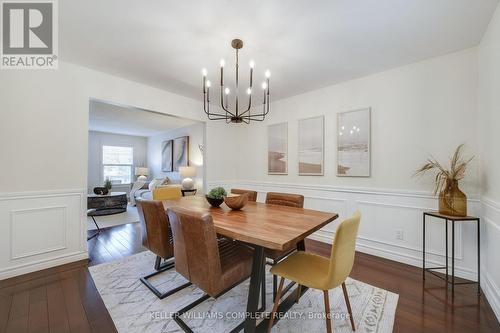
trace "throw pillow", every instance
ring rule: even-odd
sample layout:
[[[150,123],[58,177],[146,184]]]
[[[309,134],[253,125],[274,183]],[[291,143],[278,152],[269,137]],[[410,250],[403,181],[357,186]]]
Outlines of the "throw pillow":
[[[153,191],[157,186],[162,184],[163,180],[164,179],[153,179],[150,183],[148,187],[150,191]]]

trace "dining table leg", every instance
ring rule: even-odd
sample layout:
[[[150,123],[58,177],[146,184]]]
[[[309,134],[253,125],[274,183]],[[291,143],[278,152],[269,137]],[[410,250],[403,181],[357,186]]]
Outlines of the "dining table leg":
[[[264,260],[264,248],[261,246],[254,246],[254,254],[252,267],[252,271],[250,279],[250,283],[248,295],[247,305],[246,316],[244,327],[244,332],[247,333],[251,332],[255,332],[256,326],[256,321],[258,312],[258,308],[262,279]]]

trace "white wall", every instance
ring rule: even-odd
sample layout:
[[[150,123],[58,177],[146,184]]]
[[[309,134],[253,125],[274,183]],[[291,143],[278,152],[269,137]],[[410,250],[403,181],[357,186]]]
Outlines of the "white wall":
[[[87,181],[88,192],[92,193],[93,188],[97,186],[102,186],[104,181],[102,171],[102,146],[106,145],[113,146],[118,146],[133,147],[133,157],[134,155],[132,170],[132,182],[136,179],[134,172],[134,168],[137,166],[147,166],[147,137],[125,135],[95,131],[89,131],[88,140],[88,177]],[[113,190],[130,193],[130,184],[126,185],[113,185]]]
[[[161,169],[161,150],[162,142],[184,136],[189,136],[189,162],[191,166],[195,166],[197,171],[197,175],[194,179],[196,188],[202,191],[204,186],[203,180],[204,178],[204,167],[202,151],[199,148],[199,144],[203,145],[204,143],[205,124],[200,122],[188,126],[168,131],[154,136],[148,137],[147,142],[147,155],[148,165],[150,169],[150,178],[163,178],[167,177],[179,183],[181,180],[178,172],[163,172]]]
[[[266,191],[298,192],[306,196],[305,205],[311,208],[339,212],[342,220],[357,208],[361,209],[363,216],[358,243],[359,250],[421,267],[422,231],[422,211],[437,209],[437,201],[431,193],[432,183],[431,177],[420,179],[411,177],[430,153],[445,162],[459,143],[467,143],[467,154],[478,154],[476,89],[477,85],[477,56],[475,48],[406,66],[352,81],[332,86],[272,103],[267,122],[241,128],[239,147],[240,152],[236,181],[210,182],[211,186],[220,185],[252,188],[259,191],[259,199],[263,200]],[[353,178],[337,177],[335,173],[336,125],[337,113],[367,107],[372,107],[372,176],[368,178]],[[297,176],[297,120],[316,115],[325,115],[325,176]],[[267,175],[267,125],[288,121],[289,172],[287,176]],[[457,275],[475,279],[477,270],[475,230],[472,225],[457,226]],[[444,224],[430,223],[427,235],[428,264],[444,262]],[[469,209],[471,214],[479,214],[477,159],[468,171],[467,181],[462,186],[469,196]],[[337,223],[332,223],[314,236],[330,243]],[[396,239],[396,230],[403,230],[404,239]]]
[[[0,155],[3,159],[0,168],[0,279],[80,259],[86,258],[86,210],[89,100],[92,98],[197,120],[206,121],[200,102],[148,86],[61,61],[57,70],[22,71],[18,70],[0,71]],[[206,149],[213,155],[206,160],[207,176],[222,179],[236,177],[234,172],[221,172],[221,163],[228,163],[225,151],[219,149],[227,124],[207,124]],[[39,226],[48,226],[42,230],[29,225],[21,218],[28,217]],[[223,143],[224,147],[235,148],[236,141]],[[66,234],[52,233],[54,228],[64,228]],[[14,252],[22,253],[23,257],[11,256]],[[16,237],[9,236],[14,232]]]
[[[498,257],[500,250],[500,152],[499,148],[500,138],[500,7],[498,7],[495,14],[479,47],[479,74],[478,105],[481,121],[479,131],[481,153],[482,209],[482,221],[483,227],[482,232],[483,258],[482,262],[483,272],[482,278],[483,288],[493,309],[500,321],[500,267]]]
[[[263,181],[373,188],[403,191],[429,191],[432,177],[426,179],[412,178],[414,172],[431,153],[444,162],[460,143],[466,143],[469,153],[478,154],[476,98],[477,74],[476,49],[469,49],[464,51],[414,64],[296,96],[273,103],[267,122],[242,128],[248,129],[240,146],[243,153],[239,165],[238,178]],[[336,177],[336,118],[338,113],[367,107],[372,107],[372,176],[367,178]],[[297,153],[297,141],[298,119],[311,117],[325,114],[325,176],[298,176]],[[267,175],[267,125],[288,121],[289,155],[288,176]],[[479,194],[477,159],[473,164],[463,188],[471,195]]]

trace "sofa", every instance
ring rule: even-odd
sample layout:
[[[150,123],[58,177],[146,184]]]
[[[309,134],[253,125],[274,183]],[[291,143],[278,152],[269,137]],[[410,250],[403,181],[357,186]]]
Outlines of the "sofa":
[[[135,205],[135,200],[139,198],[149,200],[153,200],[152,190],[155,188],[170,187],[182,187],[182,185],[180,184],[175,183],[169,180],[169,184],[159,185],[153,185],[154,187],[153,189],[151,185],[151,182],[145,182],[141,188],[131,193],[131,197],[133,194],[133,200],[131,200],[131,204]],[[131,188],[135,187],[132,183]]]

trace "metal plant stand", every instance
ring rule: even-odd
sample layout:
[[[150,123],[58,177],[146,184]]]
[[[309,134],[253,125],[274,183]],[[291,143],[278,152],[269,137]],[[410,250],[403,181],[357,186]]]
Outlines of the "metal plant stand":
[[[423,212],[423,260],[422,265],[423,279],[425,282],[426,272],[430,273],[445,281],[447,287],[450,283],[452,290],[452,298],[454,295],[454,289],[455,285],[468,284],[477,284],[477,291],[479,296],[481,292],[480,283],[480,218],[471,216],[461,217],[444,215],[437,212]],[[454,263],[455,259],[455,222],[466,222],[468,221],[477,222],[477,282],[472,281],[460,282],[455,282],[455,267]],[[445,223],[445,266],[433,267],[426,267],[425,257],[426,235],[426,217],[429,216],[443,220]],[[452,235],[451,236],[451,279],[449,272],[448,238],[448,222],[451,222]],[[434,270],[445,269],[445,277],[438,274]]]

